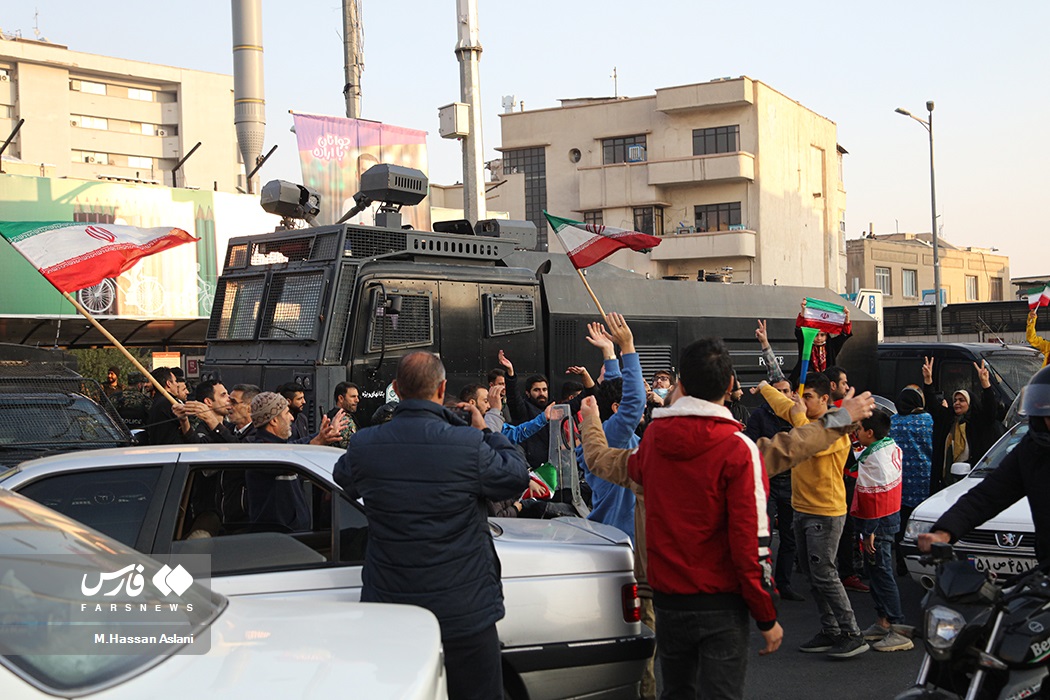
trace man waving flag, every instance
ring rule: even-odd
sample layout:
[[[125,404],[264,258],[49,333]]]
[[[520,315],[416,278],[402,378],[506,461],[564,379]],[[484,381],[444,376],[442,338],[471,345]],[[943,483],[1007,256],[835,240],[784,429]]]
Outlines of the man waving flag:
[[[0,222],[0,234],[58,290],[67,293],[95,285],[107,278],[112,278],[133,267],[139,259],[185,243],[198,241],[191,234],[179,228],[141,228],[123,225],[64,222]]]
[[[544,212],[546,217],[568,254],[570,260],[576,269],[582,269],[595,264],[618,250],[625,248],[641,252],[645,252],[659,245],[662,240],[658,237],[633,231],[592,224],[556,217]]]

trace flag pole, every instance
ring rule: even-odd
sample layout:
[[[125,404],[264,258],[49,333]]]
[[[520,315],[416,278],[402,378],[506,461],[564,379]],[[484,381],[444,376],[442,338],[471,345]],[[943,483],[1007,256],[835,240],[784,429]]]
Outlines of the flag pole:
[[[152,375],[139,361],[79,303],[73,294],[59,290],[64,297],[108,340],[148,379],[155,389],[173,405],[179,403]]]
[[[576,269],[587,291],[594,302],[602,317],[604,322],[608,325],[606,314],[599,301],[587,281],[582,269],[578,268]]]

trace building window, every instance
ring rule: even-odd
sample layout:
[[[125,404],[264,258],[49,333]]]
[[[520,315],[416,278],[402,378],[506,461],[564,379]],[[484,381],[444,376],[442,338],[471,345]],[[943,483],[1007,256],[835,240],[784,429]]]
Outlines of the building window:
[[[82,115],[72,115],[70,122],[72,126],[76,126],[82,128],[105,130],[109,129],[108,119]]]
[[[727,126],[693,130],[693,156],[737,152],[739,143],[739,125]]]
[[[603,213],[600,209],[596,211],[587,211],[583,212],[584,223],[590,225],[599,226],[603,226]]]
[[[646,135],[635,135],[631,136],[602,139],[603,153],[603,164],[609,164],[646,161]]]
[[[654,235],[663,235],[664,231],[663,222],[663,209],[660,207],[639,207],[633,209],[634,221],[634,230],[643,233]]]
[[[970,276],[968,274],[965,278],[965,287],[966,301],[978,301],[978,278],[975,276]]]
[[[741,213],[741,202],[736,202],[705,205],[698,205],[694,207],[695,227],[697,232],[704,232],[725,231],[742,228]]]
[[[545,151],[543,147],[510,150],[503,153],[504,173],[522,173],[525,178],[525,217],[537,226],[537,251],[548,251],[548,224],[543,212],[547,205]]]
[[[107,95],[106,84],[82,80],[80,81],[72,81],[72,89],[91,94],[102,95]]]
[[[128,88],[128,97],[131,99],[150,102],[154,101],[154,92],[150,90],[134,88]]]
[[[156,135],[156,125],[147,123],[130,122],[130,131],[133,133],[151,136]]]
[[[888,296],[892,294],[891,276],[891,272],[890,268],[884,267],[875,267],[875,283],[877,288],[881,290],[884,295]]]
[[[1003,278],[997,277],[990,277],[990,301],[1003,301]]]
[[[0,118],[9,118],[13,116],[14,110],[12,106],[0,104]]]
[[[902,269],[902,296],[908,298],[918,298],[917,270]]]
[[[153,158],[136,156],[128,156],[128,167],[136,168],[151,169],[153,168]]]

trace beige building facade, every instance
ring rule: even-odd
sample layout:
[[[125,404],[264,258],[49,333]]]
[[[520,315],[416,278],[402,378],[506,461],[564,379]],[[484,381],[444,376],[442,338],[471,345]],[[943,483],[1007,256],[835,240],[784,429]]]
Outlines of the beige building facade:
[[[935,302],[932,293],[934,283],[932,237],[928,234],[893,233],[847,241],[847,275],[850,293],[865,288],[882,289],[885,306],[904,306]],[[959,248],[939,238],[942,295],[946,304],[982,301],[1002,301],[1011,299],[1009,257],[996,254],[993,250],[975,247]]]
[[[4,170],[11,172],[16,163],[37,169],[33,173],[90,180],[143,181],[172,186],[172,169],[199,141],[201,145],[179,170],[177,185],[231,192],[244,185],[243,169],[239,162],[234,124],[233,77],[76,52],[52,43],[5,37],[0,38],[0,143],[8,137],[22,118],[24,123],[4,154]]]
[[[525,210],[510,215],[535,221],[550,250],[562,250],[543,219],[542,211],[595,224],[643,231],[664,237],[662,244],[648,253],[618,252],[609,261],[634,271],[659,276],[684,275],[694,279],[701,270],[710,273],[733,267],[733,282],[821,286],[846,291],[845,196],[841,167],[844,150],[837,145],[835,124],[761,82],[745,77],[658,89],[656,94],[638,98],[562,100],[562,107],[501,114],[503,171],[525,175]]]

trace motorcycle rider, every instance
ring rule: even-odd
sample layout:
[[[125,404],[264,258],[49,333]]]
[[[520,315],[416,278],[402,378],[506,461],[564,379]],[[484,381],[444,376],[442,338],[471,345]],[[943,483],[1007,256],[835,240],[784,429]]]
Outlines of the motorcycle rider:
[[[1032,515],[1036,539],[1035,550],[1037,560],[1042,563],[1050,559],[1050,367],[1045,367],[1035,374],[1023,391],[1021,413],[1029,418],[1029,429],[1018,445],[1003,459],[1001,465],[963,496],[935,522],[929,533],[919,534],[917,543],[920,551],[929,552],[932,544],[953,542],[1023,497],[1027,496]]]

